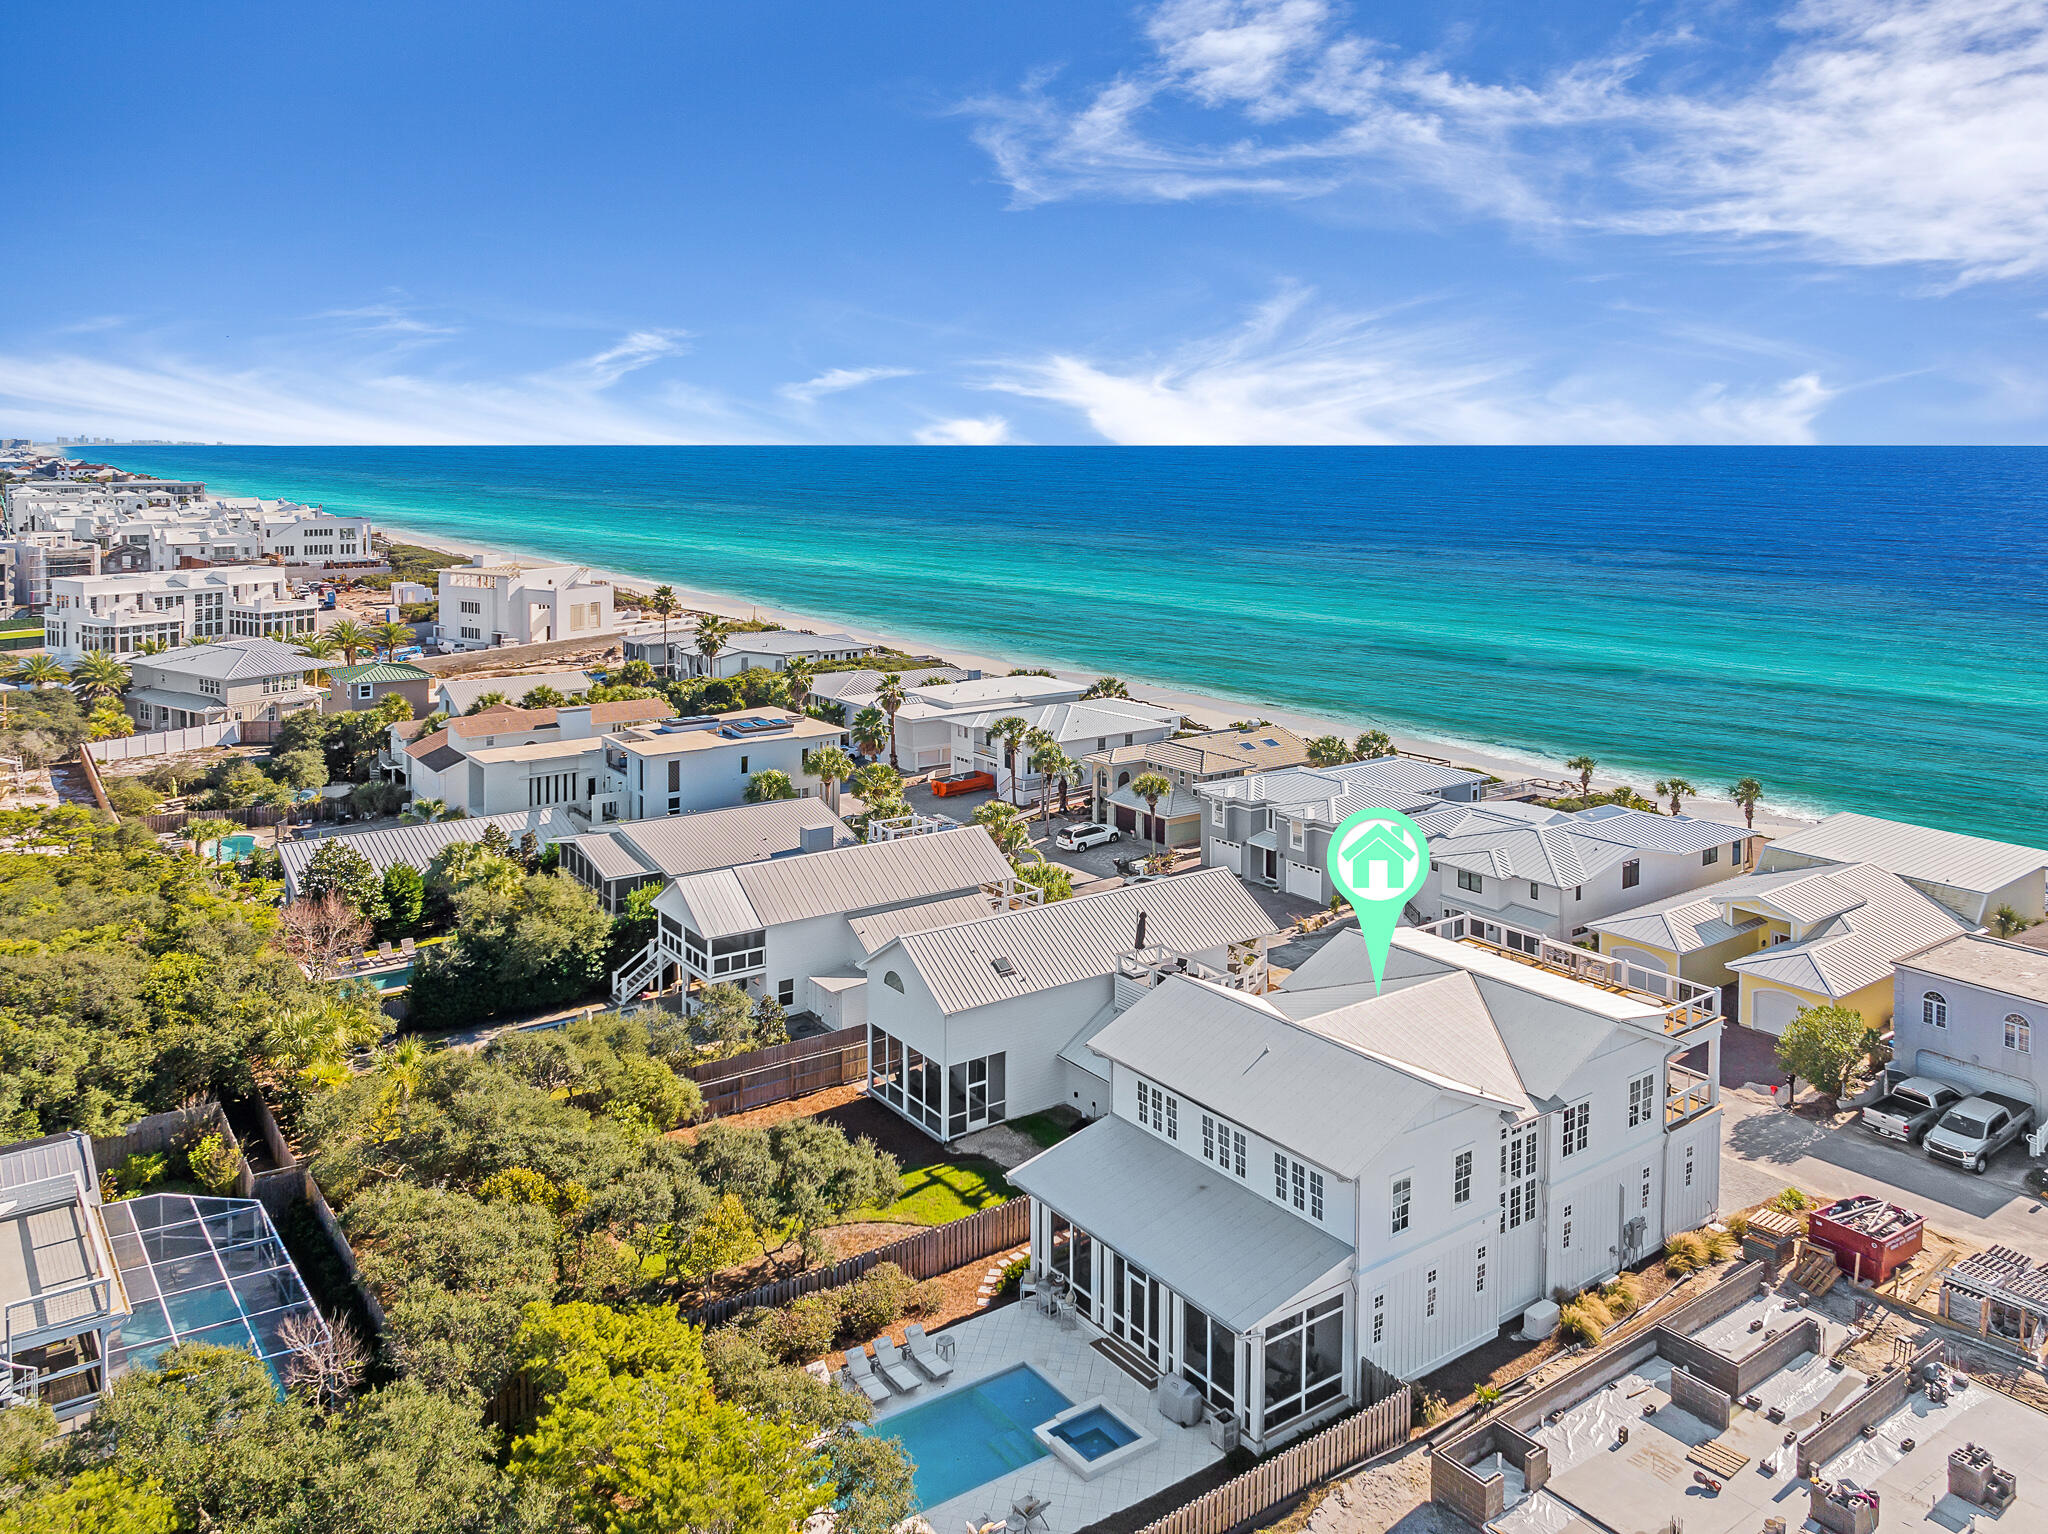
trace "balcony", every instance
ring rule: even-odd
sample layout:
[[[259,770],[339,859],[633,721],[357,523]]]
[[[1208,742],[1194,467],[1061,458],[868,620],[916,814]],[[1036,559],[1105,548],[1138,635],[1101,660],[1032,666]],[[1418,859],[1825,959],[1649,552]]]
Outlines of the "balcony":
[[[1220,969],[1160,944],[1128,950],[1118,957],[1113,999],[1118,1012],[1130,1006],[1162,980],[1178,975],[1197,979],[1254,995],[1262,994],[1270,987],[1268,962],[1263,943],[1256,940],[1229,945],[1225,967]]]
[[[1514,960],[1614,992],[1659,1005],[1664,1009],[1663,1032],[1677,1038],[1718,1022],[1721,1016],[1719,990],[1468,912],[1414,929],[1453,941],[1466,942],[1501,954]]]

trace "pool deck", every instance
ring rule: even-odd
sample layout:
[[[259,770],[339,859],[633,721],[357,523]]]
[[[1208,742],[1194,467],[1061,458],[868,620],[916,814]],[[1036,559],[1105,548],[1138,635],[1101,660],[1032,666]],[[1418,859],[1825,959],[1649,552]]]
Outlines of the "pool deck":
[[[1182,1428],[1156,1411],[1149,1390],[1089,1346],[1097,1334],[1084,1322],[1065,1330],[1027,1302],[1002,1307],[946,1329],[941,1335],[955,1340],[954,1375],[944,1385],[928,1383],[910,1395],[899,1395],[875,1414],[876,1430],[885,1433],[891,1415],[958,1390],[1019,1363],[1028,1363],[1075,1404],[1103,1397],[1158,1439],[1151,1450],[1091,1481],[1082,1479],[1050,1455],[921,1512],[938,1534],[958,1534],[963,1526],[1009,1517],[1012,1504],[1030,1494],[1051,1504],[1033,1527],[1049,1534],[1071,1534],[1216,1463],[1223,1457],[1210,1441],[1208,1423]]]

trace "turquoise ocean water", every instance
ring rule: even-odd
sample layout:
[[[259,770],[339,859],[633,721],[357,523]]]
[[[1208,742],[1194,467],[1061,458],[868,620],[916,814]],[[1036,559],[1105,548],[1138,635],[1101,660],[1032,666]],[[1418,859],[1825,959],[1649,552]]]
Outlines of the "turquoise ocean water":
[[[1137,677],[1255,704],[1315,712],[1556,762],[1583,751],[1640,788],[1674,772],[1712,791],[1747,773],[1765,782],[1768,803],[1808,812],[1849,808],[2048,844],[2048,449],[1576,449],[252,448],[114,449],[122,467],[204,479],[219,492],[293,497],[417,530],[568,558],[967,649]]]

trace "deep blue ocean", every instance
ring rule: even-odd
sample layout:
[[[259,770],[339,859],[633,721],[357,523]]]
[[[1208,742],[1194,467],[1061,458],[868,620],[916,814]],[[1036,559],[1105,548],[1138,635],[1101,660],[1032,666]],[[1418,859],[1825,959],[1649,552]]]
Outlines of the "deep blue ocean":
[[[1311,711],[1556,762],[1584,751],[1639,788],[1673,773],[1716,793],[1742,774],[1766,784],[1766,803],[1804,812],[1851,808],[2038,844],[2048,843],[2048,449],[1592,449],[216,448],[111,449],[120,466],[203,480],[222,493],[291,497],[412,529],[568,558],[967,649],[1140,678],[1257,704]]]

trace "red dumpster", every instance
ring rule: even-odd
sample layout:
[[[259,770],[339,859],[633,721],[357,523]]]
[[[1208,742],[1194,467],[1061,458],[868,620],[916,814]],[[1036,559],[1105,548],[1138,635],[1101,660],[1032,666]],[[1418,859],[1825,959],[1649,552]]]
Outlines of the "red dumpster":
[[[1840,1270],[1859,1282],[1870,1285],[1881,1284],[1922,1250],[1925,1230],[1925,1217],[1873,1196],[1856,1196],[1836,1201],[1810,1214],[1808,1234],[1809,1245],[1832,1253]]]

